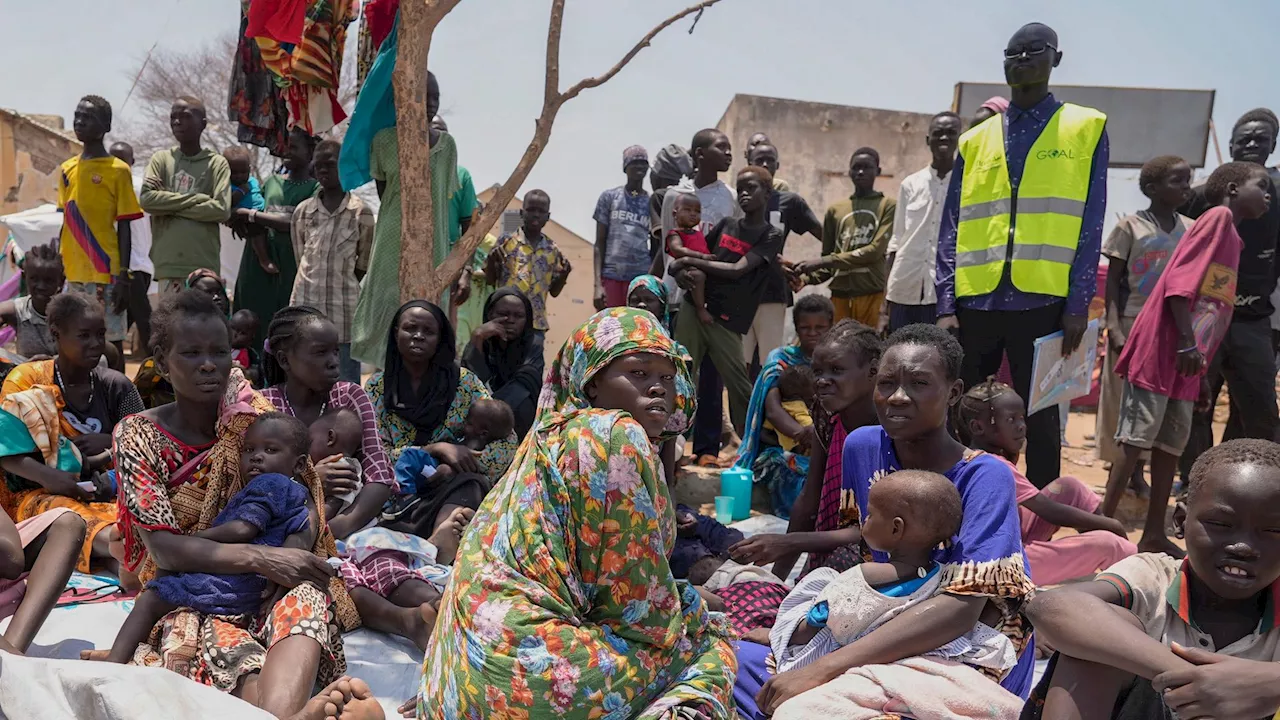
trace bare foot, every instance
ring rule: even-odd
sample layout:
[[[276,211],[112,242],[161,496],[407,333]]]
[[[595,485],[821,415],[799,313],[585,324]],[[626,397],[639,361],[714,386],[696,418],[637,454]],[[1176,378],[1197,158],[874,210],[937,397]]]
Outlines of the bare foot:
[[[109,657],[111,650],[109,649],[99,649],[81,650],[79,659],[93,661],[110,662]]]
[[[1162,536],[1156,540],[1149,542],[1144,538],[1138,543],[1137,547],[1139,552],[1150,553],[1164,553],[1176,559],[1181,559],[1185,557],[1185,551],[1166,537]]]
[[[455,558],[463,530],[474,515],[475,511],[469,508],[457,508],[441,523],[427,540],[437,547],[437,563],[444,565],[451,565]]]
[[[351,698],[347,700],[337,720],[385,720],[385,714],[369,687],[364,681],[353,677],[350,681]]]
[[[343,677],[330,684],[307,703],[302,710],[292,716],[287,720],[385,720],[385,714],[366,683],[362,680]]]
[[[338,720],[347,701],[352,698],[351,678],[342,677],[330,684],[306,703],[303,709],[287,720]]]
[[[425,653],[433,631],[437,616],[437,609],[430,603],[423,603],[417,607],[400,609],[405,615],[406,637],[412,641],[417,647]]]

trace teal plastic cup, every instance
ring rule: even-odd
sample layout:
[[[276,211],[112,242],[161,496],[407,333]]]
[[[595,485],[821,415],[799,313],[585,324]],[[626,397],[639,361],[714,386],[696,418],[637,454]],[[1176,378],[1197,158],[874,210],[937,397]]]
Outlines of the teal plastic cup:
[[[734,508],[735,498],[732,496],[722,495],[715,497],[715,512],[717,521],[722,524],[727,525],[733,522]]]

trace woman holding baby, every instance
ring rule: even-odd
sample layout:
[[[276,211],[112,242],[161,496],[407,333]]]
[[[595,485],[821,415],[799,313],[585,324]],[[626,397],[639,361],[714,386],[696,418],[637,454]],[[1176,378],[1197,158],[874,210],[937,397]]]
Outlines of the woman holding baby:
[[[337,327],[320,310],[305,306],[291,306],[278,311],[269,325],[263,366],[266,389],[261,393],[278,411],[296,417],[309,427],[325,415],[343,409],[351,410],[360,420],[361,430],[358,463],[351,463],[340,457],[312,457],[324,487],[326,517],[334,536],[340,540],[376,520],[385,504],[397,488],[393,470],[381,441],[373,405],[360,385],[340,380],[340,347]]]
[[[325,718],[325,707],[346,666],[340,628],[356,624],[354,606],[327,559],[335,555],[333,535],[323,527],[310,550],[218,543],[192,536],[209,526],[245,481],[239,475],[239,456],[245,430],[257,415],[274,410],[271,403],[253,391],[233,365],[227,318],[207,295],[189,289],[166,303],[154,317],[153,334],[157,365],[173,385],[176,401],[126,418],[114,430],[114,445],[120,488],[120,524],[124,542],[123,564],[147,582],[158,572],[258,573],[280,588],[256,615],[222,617],[180,609],[166,615],[134,653],[133,664],[168,668],[200,683],[231,693],[281,718]],[[323,503],[320,480],[309,466],[302,477],[316,503]],[[313,698],[315,684],[332,686]]]
[[[770,677],[764,666],[769,647],[744,641],[739,647],[740,673],[734,690],[739,709],[746,717],[803,718],[859,706],[851,672],[874,666],[895,666],[943,647],[974,630],[979,621],[1007,638],[1017,655],[1012,667],[985,675],[1014,697],[1025,697],[1030,688],[1034,658],[1030,628],[1021,614],[1021,605],[1034,589],[1020,542],[1020,527],[1010,471],[998,459],[967,449],[948,434],[946,418],[963,391],[959,376],[962,352],[957,341],[946,332],[929,325],[911,325],[891,336],[879,361],[873,398],[880,425],[852,430],[843,444],[840,515],[866,519],[871,488],[880,479],[899,470],[925,470],[947,477],[960,493],[962,517],[958,532],[945,547],[932,553],[940,581],[936,594],[912,606],[848,644],[814,660],[811,664]],[[858,533],[864,559],[882,563],[891,559],[883,552],[869,552],[856,520],[850,528]]]

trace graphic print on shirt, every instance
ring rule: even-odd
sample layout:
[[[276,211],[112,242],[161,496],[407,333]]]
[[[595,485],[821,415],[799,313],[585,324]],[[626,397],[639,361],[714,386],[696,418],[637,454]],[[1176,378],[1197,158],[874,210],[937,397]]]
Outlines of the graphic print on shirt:
[[[78,418],[72,412],[63,410],[62,414],[63,418],[82,435],[91,434],[97,434],[103,432],[102,423],[101,419],[90,417],[83,421]]]
[[[1176,244],[1176,239],[1167,235],[1161,236],[1168,241],[1159,247],[1151,247],[1133,262],[1130,277],[1131,286],[1133,291],[1142,296],[1149,296],[1154,289]]]
[[[838,244],[840,252],[846,252],[866,245],[870,243],[879,224],[879,217],[876,212],[865,209],[859,209],[854,211],[841,220],[841,227]]]
[[[1230,323],[1234,305],[1237,276],[1236,271],[1218,263],[1211,263],[1202,281],[1194,305],[1191,310],[1192,328],[1200,351],[1207,355],[1210,348],[1215,348],[1220,340],[1224,337]]]
[[[751,250],[752,246],[738,238],[728,234],[722,233],[719,243],[719,247],[722,247],[739,255],[745,256]]]
[[[92,231],[78,204],[75,200],[71,200],[66,203],[64,214],[67,227],[95,270],[100,273],[111,274],[110,256]],[[63,182],[68,182],[65,176]]]
[[[173,176],[173,192],[185,194],[193,192],[196,182],[196,178],[192,175],[184,170],[177,170]]]

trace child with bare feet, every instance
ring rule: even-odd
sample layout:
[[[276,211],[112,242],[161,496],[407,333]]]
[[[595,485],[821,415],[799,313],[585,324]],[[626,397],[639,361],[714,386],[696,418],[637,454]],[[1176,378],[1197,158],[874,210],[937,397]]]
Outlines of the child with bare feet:
[[[464,529],[474,515],[471,508],[455,508],[428,538],[383,527],[373,527],[353,533],[338,548],[344,559],[338,570],[367,628],[407,638],[424,651],[434,627],[441,594],[450,577],[451,567]]]
[[[675,226],[665,238],[666,253],[676,260],[691,257],[707,260],[716,259],[711,253],[704,233],[701,229],[701,202],[691,184],[682,184],[673,189],[677,194],[674,202]],[[700,321],[705,324],[713,323],[714,319],[706,309],[705,294],[705,275],[701,270],[691,269],[686,272],[687,281]]]
[[[862,537],[869,547],[889,555],[889,563],[864,563],[840,574],[830,568],[818,568],[804,577],[784,600],[769,638],[780,673],[810,664],[865,635],[913,605],[935,596],[940,585],[939,564],[933,560],[934,550],[958,533],[962,518],[961,498],[954,484],[944,476],[928,471],[902,470],[876,481],[870,491],[867,516],[862,524]],[[1003,673],[1016,665],[1016,654],[1010,640],[980,621],[970,633],[923,656],[934,656]]]
[[[412,504],[403,513],[410,521],[390,523],[384,520],[384,525],[365,529],[349,535],[339,548],[344,559],[339,571],[367,628],[408,638],[424,651],[435,623],[438,603],[451,574],[451,568],[463,531],[476,512],[470,508],[441,506],[423,499],[440,495],[454,478],[453,469],[441,464],[429,475],[419,478]],[[482,398],[473,402],[463,428],[463,437],[456,441],[477,453],[490,443],[508,437],[514,425],[514,414],[504,402]],[[422,527],[421,535],[409,530]]]
[[[246,543],[276,547],[311,548],[321,522],[305,486],[295,478],[307,469],[308,429],[294,417],[280,413],[261,414],[245,433],[240,458],[240,472],[247,485],[228,502],[211,527],[195,535],[219,543],[235,544]],[[257,574],[217,575],[205,573],[159,574],[138,597],[105,660],[126,664],[162,616],[179,607],[188,607],[203,613],[231,616],[256,613],[261,609],[269,581]],[[97,652],[87,651],[86,659],[100,659]]]

